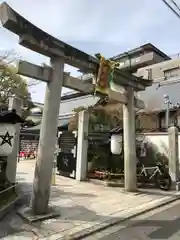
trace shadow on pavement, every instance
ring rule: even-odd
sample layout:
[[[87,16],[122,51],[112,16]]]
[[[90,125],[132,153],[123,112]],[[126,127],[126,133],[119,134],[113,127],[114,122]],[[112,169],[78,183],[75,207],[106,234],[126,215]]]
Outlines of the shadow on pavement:
[[[21,236],[23,236],[23,232],[31,232],[32,234],[37,233],[45,237],[52,234],[59,232],[65,231],[68,226],[72,225],[72,229],[79,220],[79,224],[94,223],[96,222],[98,224],[103,222],[116,221],[121,221],[122,218],[110,216],[112,215],[104,216],[100,215],[84,206],[85,205],[73,204],[75,206],[67,206],[60,203],[56,207],[60,213],[60,217],[52,220],[40,222],[35,223],[31,225],[23,221],[15,212],[8,215],[0,222],[0,238],[4,239],[5,236],[10,235],[17,233],[21,233]],[[157,228],[148,235],[149,239],[167,239],[170,237],[180,229],[180,218],[178,218],[174,220],[156,220],[152,219],[144,220],[128,220],[127,222],[123,222],[123,226],[130,227],[152,227],[152,229]],[[67,199],[75,201],[82,197],[86,202],[86,199],[96,197],[96,195],[85,193],[77,193],[69,191],[67,189],[63,190],[63,186],[67,186],[62,184],[62,189],[53,186],[51,195],[54,201],[63,199]],[[21,190],[24,194],[22,200],[17,207],[17,208],[22,205],[28,205],[30,202],[30,197],[32,190],[32,182],[28,182],[22,177],[28,173],[18,172],[19,178],[17,176],[17,181],[20,181],[19,185]],[[167,192],[165,193],[154,190],[139,189],[140,194],[150,194],[154,195],[167,196]],[[81,232],[87,231],[88,226]],[[171,193],[168,194],[171,195]]]
[[[146,194],[156,196],[163,196],[161,197],[168,196],[172,196],[172,191],[165,191],[157,189],[139,189],[138,191],[142,194]]]
[[[27,175],[29,173],[25,172],[19,172],[16,174],[21,175]]]
[[[89,228],[88,224],[93,222],[99,224],[98,222],[104,222],[115,221],[119,221],[122,219],[118,217],[102,216],[84,206],[80,205],[74,206],[55,206],[56,210],[60,212],[60,217],[40,222],[37,222],[30,225],[23,221],[15,212],[7,216],[0,223],[0,238],[4,239],[5,236],[10,235],[17,233],[21,233],[21,236],[23,236],[24,232],[30,232],[33,234],[38,234],[39,237],[46,237],[53,234],[59,232],[60,234],[64,231],[71,227],[73,228],[75,223],[79,222],[79,224],[86,224],[83,230],[79,231],[78,234],[84,233]],[[153,230],[148,235],[149,239],[167,239],[177,232],[180,228],[180,218],[173,220],[155,220],[151,219],[145,220],[130,220],[122,222],[122,226],[128,227],[129,232],[131,228],[142,227],[147,227]],[[29,204],[30,197],[28,193],[24,199],[24,204],[27,205]],[[63,196],[63,194],[68,194],[69,198],[72,193],[60,191],[58,189],[59,196]],[[77,194],[73,193],[73,195],[82,196],[88,197],[88,194]],[[112,234],[111,239],[115,236]],[[30,188],[31,184],[29,186],[25,185]],[[114,234],[118,237],[117,233]],[[121,223],[118,224],[121,225]]]

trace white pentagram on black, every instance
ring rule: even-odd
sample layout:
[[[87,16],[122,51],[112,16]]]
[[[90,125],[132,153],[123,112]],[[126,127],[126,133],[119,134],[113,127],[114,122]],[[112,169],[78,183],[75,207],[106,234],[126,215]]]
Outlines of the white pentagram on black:
[[[69,159],[67,157],[63,157],[63,162],[66,167],[68,167]]]
[[[14,136],[10,136],[8,130],[4,136],[0,135],[0,137],[2,140],[1,144],[0,145],[1,146],[7,143],[8,144],[12,147],[12,142],[11,141],[13,137]]]

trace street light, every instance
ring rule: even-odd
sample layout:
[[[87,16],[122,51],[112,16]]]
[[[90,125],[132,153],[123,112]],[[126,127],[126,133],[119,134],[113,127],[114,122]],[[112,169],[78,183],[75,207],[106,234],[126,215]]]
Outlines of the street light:
[[[169,110],[171,102],[170,101],[169,95],[165,94],[164,97],[164,104],[166,104],[166,127],[168,130],[169,124]]]

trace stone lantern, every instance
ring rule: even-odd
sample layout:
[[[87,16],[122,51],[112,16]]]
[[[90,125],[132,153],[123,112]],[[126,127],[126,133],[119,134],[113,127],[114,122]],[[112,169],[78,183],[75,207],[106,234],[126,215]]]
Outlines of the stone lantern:
[[[0,113],[0,156],[9,156],[12,152],[14,144],[14,139],[16,134],[15,125],[16,123],[20,123],[24,122],[22,118],[18,115],[16,114],[16,110],[11,110],[13,111],[8,111]]]
[[[16,131],[15,124],[18,123],[22,123],[24,122],[22,118],[17,114],[16,115],[16,110],[13,109],[12,111],[5,111],[1,113],[0,114],[0,189],[2,189],[3,188],[5,184],[7,179],[6,178],[7,158],[12,152],[13,151],[15,135],[16,135]]]

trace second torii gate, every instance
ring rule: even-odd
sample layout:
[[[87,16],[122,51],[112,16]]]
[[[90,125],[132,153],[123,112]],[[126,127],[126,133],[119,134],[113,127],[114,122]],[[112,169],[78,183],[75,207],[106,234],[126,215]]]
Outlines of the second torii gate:
[[[75,67],[84,73],[90,73],[96,75],[99,64],[99,60],[57,39],[38,28],[24,18],[16,12],[4,2],[0,7],[0,18],[3,26],[19,36],[19,44],[32,50],[40,54],[50,57],[51,63],[51,67],[41,67],[30,63],[24,62],[19,62],[19,74],[20,74],[41,80],[47,82],[44,107],[40,137],[38,156],[36,164],[33,188],[33,192],[31,208],[32,208],[34,214],[42,214],[47,213],[50,193],[52,170],[52,164],[54,156],[55,145],[56,141],[57,123],[59,113],[59,109],[61,97],[62,86],[74,89],[79,91],[92,93],[94,88],[94,83],[86,83],[79,79],[72,77],[64,72],[64,64],[66,63]],[[152,81],[139,78],[129,73],[116,69],[114,75],[114,81],[116,84],[125,87],[126,93],[122,94],[118,92],[110,90],[108,92],[109,98],[117,100],[123,104],[124,128],[124,150],[125,172],[125,189],[128,191],[136,191],[136,162],[135,139],[135,115],[134,106],[143,107],[141,104],[142,102],[134,98],[134,91],[143,91],[147,86],[151,85]]]

